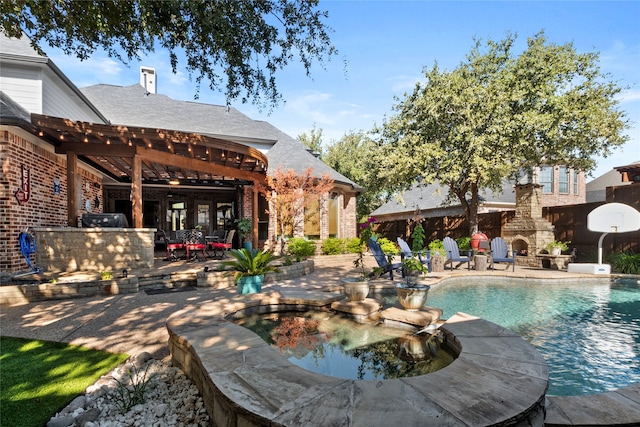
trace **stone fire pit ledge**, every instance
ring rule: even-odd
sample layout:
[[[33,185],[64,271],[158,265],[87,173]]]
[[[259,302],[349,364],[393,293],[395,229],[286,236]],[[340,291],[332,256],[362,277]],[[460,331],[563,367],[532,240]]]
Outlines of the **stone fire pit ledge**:
[[[387,426],[391,424],[407,426],[439,425],[456,426],[481,426],[485,425],[524,426],[543,425],[545,393],[548,385],[548,369],[542,356],[528,343],[506,329],[481,319],[460,313],[452,317],[442,326],[461,347],[461,354],[450,366],[428,375],[393,380],[347,380],[314,373],[295,366],[250,330],[227,321],[224,317],[236,312],[266,305],[306,304],[299,292],[293,297],[283,292],[228,299],[223,302],[207,302],[195,309],[179,311],[168,319],[169,342],[173,363],[182,368],[200,390],[214,425],[236,426]],[[308,306],[328,305],[344,297],[339,294],[317,292],[308,294]]]

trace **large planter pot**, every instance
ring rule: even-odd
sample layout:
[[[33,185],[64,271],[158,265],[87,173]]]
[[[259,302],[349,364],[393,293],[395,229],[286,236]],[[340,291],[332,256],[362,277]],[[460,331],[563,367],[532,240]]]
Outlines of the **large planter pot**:
[[[397,294],[399,302],[406,311],[417,311],[425,305],[430,286],[426,285],[416,285],[412,286],[404,285],[399,285],[397,288]]]
[[[556,256],[561,255],[562,249],[563,248],[557,247],[551,247],[549,250],[550,254],[554,256]]]
[[[238,288],[238,292],[241,294],[246,294],[257,293],[261,292],[261,289],[264,276],[260,275],[258,276],[245,276],[239,279],[237,284]]]
[[[369,282],[365,280],[363,281],[359,279],[343,278],[341,281],[343,285],[345,294],[350,301],[363,301],[367,296],[369,292]]]
[[[248,250],[252,250],[252,242],[250,241],[247,241],[243,242],[243,248],[247,249]]]

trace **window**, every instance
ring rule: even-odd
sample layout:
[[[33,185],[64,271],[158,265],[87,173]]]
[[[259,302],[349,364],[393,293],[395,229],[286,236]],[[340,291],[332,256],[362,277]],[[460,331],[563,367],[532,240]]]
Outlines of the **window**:
[[[320,204],[318,200],[308,206],[305,210],[304,225],[304,234],[307,238],[312,239],[320,239]]]
[[[540,168],[539,184],[543,186],[542,191],[543,194],[553,194],[553,167],[549,166],[545,166]]]
[[[559,193],[562,194],[569,194],[569,171],[567,167],[566,166],[563,166],[559,167]]]
[[[329,237],[338,237],[339,210],[339,195],[335,193],[331,193],[328,202],[328,210],[329,232]]]
[[[574,170],[573,173],[573,193],[575,194],[579,194],[579,188],[578,183],[579,175],[577,170]]]

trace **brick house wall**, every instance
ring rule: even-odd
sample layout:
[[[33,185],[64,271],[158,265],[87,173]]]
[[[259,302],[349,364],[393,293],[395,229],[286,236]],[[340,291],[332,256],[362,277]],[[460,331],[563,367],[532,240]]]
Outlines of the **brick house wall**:
[[[52,147],[18,128],[4,126],[0,128],[0,160],[2,164],[2,174],[0,178],[0,272],[16,272],[29,268],[20,251],[19,234],[28,227],[58,227],[67,225],[67,202],[66,159],[55,154]],[[102,212],[102,181],[100,177],[82,169],[79,171],[82,182],[82,209],[76,213],[79,218],[85,211],[85,203],[88,199],[92,212]],[[30,199],[21,205],[15,197],[15,192],[22,187],[22,166],[30,171]],[[59,180],[59,193],[54,192],[54,180]],[[97,209],[95,203],[96,197],[99,202]]]
[[[548,193],[542,192],[542,207],[572,205],[586,203],[586,174],[580,170],[575,177],[573,169],[569,169],[568,186],[568,192],[560,192],[560,172],[561,168],[558,166],[553,166],[553,179],[552,192]],[[538,168],[535,173],[534,181],[540,184],[540,169]]]

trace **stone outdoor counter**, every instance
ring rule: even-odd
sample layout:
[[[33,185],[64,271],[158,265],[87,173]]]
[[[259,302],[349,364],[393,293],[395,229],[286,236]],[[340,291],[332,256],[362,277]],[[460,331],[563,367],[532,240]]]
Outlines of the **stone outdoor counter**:
[[[543,426],[545,395],[548,384],[548,370],[545,360],[531,345],[510,331],[487,321],[460,313],[451,318],[441,327],[454,336],[461,349],[459,356],[451,365],[432,374],[401,379],[368,381],[335,378],[307,371],[292,364],[254,333],[224,319],[233,313],[245,311],[268,312],[272,307],[301,309],[329,305],[345,296],[336,293],[295,291],[290,293],[284,291],[224,299],[177,312],[168,319],[169,345],[173,360],[198,386],[214,424],[220,426],[362,426],[370,427],[394,425],[411,426],[437,425],[458,426]]]
[[[35,228],[36,248],[36,263],[44,272],[103,271],[109,271],[127,269],[152,268],[154,263],[154,236],[157,229],[151,228],[87,228],[58,227],[54,228]]]

